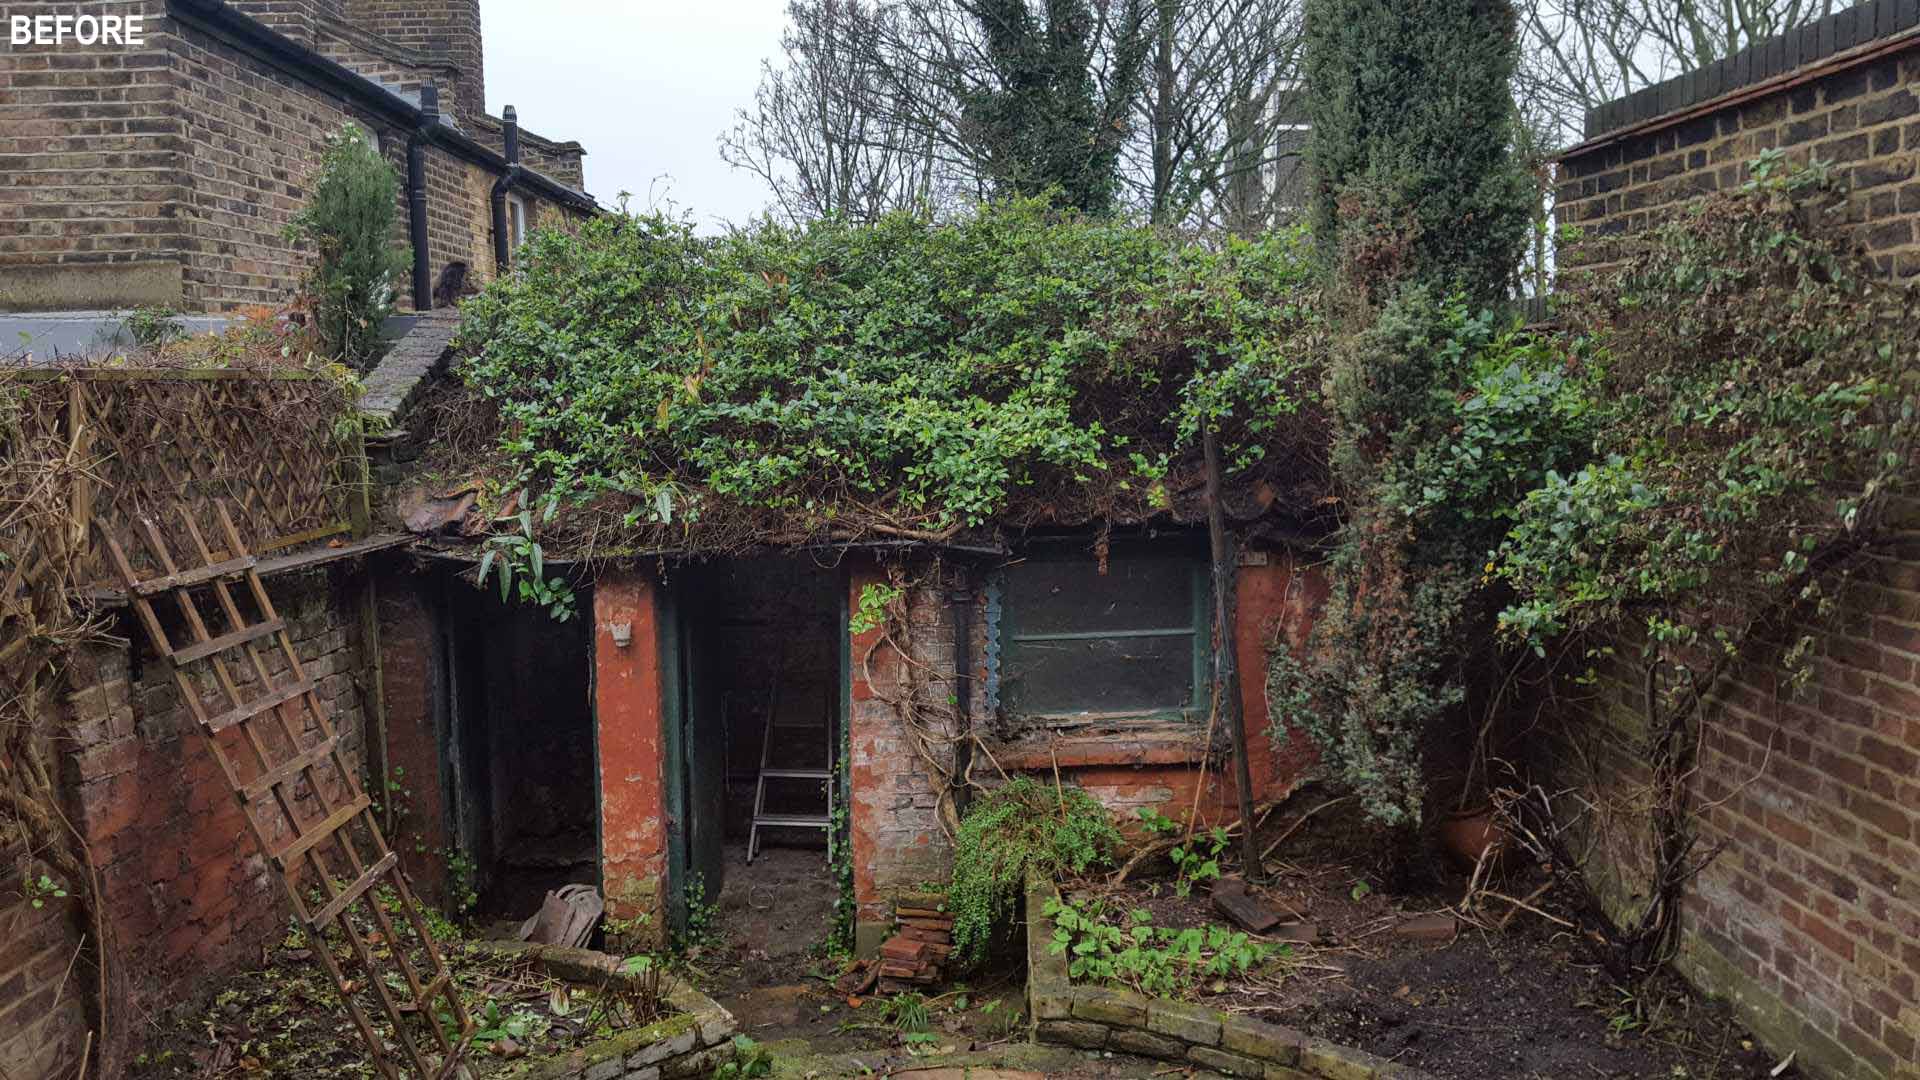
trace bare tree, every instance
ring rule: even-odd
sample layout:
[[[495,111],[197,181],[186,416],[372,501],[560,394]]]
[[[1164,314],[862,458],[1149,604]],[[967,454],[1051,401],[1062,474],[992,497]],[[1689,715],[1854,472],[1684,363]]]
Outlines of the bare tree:
[[[776,212],[793,219],[837,213],[863,220],[906,205],[940,210],[993,194],[1057,184],[1076,205],[1134,213],[1163,224],[1259,231],[1288,205],[1302,137],[1291,102],[1299,38],[1299,0],[793,0],[781,58],[766,65],[756,101],[721,138],[722,158],[762,177],[773,191]]]
[[[1155,0],[1154,45],[1150,83],[1136,106],[1139,135],[1130,143],[1126,175],[1135,190],[1134,202],[1155,223],[1258,233],[1297,205],[1295,179],[1304,146],[1304,121],[1297,104],[1301,6],[1296,0]]]
[[[925,96],[924,74],[910,62],[891,61],[885,72],[875,43],[898,36],[884,24],[898,15],[859,0],[796,0],[788,6],[789,25],[782,37],[782,66],[765,61],[753,108],[737,110],[735,126],[719,137],[722,160],[761,177],[773,194],[773,210],[790,221],[836,216],[865,221],[892,210],[931,205],[957,182],[950,161],[938,151],[931,128],[901,128],[894,107],[880,97],[892,81],[914,84],[914,96]]]

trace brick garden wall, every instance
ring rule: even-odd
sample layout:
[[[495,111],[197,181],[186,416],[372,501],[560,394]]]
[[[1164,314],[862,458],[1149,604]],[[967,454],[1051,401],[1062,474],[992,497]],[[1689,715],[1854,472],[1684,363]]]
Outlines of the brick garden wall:
[[[1764,657],[1735,672],[1705,715],[1696,794],[1707,842],[1725,846],[1688,895],[1679,967],[1704,988],[1729,997],[1759,1036],[1814,1076],[1912,1080],[1920,1071],[1920,706],[1920,533],[1899,535],[1865,570],[1843,618],[1821,632],[1814,685],[1802,694],[1780,686]],[[1914,171],[1920,144],[1920,43],[1909,37],[1868,43],[1822,70],[1793,70],[1659,120],[1607,134],[1569,154],[1563,164],[1557,213],[1600,238],[1624,236],[1683,206],[1687,197],[1744,183],[1747,162],[1765,149],[1782,148],[1797,162],[1817,155],[1851,186],[1843,224],[1886,275],[1920,276],[1920,185]],[[1629,795],[1642,774],[1624,747],[1640,729],[1641,675],[1625,665],[1609,669],[1574,723],[1556,763],[1562,775],[1603,796]],[[1619,891],[1637,880],[1630,829],[1602,834],[1602,865]],[[1581,266],[1613,257],[1604,245]]]
[[[42,907],[33,907],[34,890],[27,885],[47,869],[30,858],[25,847],[0,846],[0,1076],[28,1078],[67,1075],[77,1068],[89,1028],[86,1003],[92,993],[93,969],[79,954],[84,936],[75,902],[42,896]]]
[[[71,818],[89,847],[99,879],[116,966],[131,1001],[112,1015],[129,1018],[187,1004],[221,974],[258,960],[262,950],[285,936],[290,913],[277,872],[259,850],[222,773],[204,745],[165,661],[155,657],[142,632],[129,621],[118,631],[136,642],[131,648],[100,646],[81,649],[70,664],[61,768]],[[351,574],[337,569],[271,577],[265,582],[320,698],[328,704],[350,763],[364,762],[362,705],[354,674],[361,669]],[[298,805],[308,821],[321,816],[310,793]],[[121,1021],[115,1039],[138,1038],[138,1027]],[[254,760],[236,746],[230,748],[251,766]],[[290,835],[281,831],[269,841],[284,842]],[[275,655],[269,669],[285,666]]]
[[[1780,148],[1792,162],[1803,165],[1812,157],[1827,162],[1851,190],[1845,213],[1846,227],[1884,273],[1901,278],[1920,276],[1920,180],[1916,180],[1915,156],[1920,150],[1920,41],[1911,48],[1817,78],[1640,132],[1625,131],[1569,153],[1562,163],[1555,210],[1561,224],[1577,225],[1594,240],[1637,232],[1697,195],[1736,188],[1748,180],[1748,163],[1765,151]],[[1575,254],[1570,268],[1605,264],[1614,252],[1604,241]]]

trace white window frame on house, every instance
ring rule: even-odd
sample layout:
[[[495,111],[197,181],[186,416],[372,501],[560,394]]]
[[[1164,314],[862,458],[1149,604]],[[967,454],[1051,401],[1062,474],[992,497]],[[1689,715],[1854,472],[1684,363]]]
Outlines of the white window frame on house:
[[[524,241],[527,233],[528,209],[526,202],[520,195],[510,192],[506,195],[507,213],[507,244],[509,252],[515,251]]]

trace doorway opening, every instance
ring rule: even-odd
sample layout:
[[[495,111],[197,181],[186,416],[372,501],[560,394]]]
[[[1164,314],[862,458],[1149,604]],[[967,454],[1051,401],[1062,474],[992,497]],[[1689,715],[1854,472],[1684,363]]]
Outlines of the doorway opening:
[[[691,925],[713,921],[750,967],[770,966],[742,974],[761,979],[777,977],[783,961],[804,956],[832,927],[835,893],[828,865],[828,830],[835,827],[830,801],[839,757],[845,680],[843,575],[804,556],[769,556],[722,561],[683,570],[675,582],[685,655],[686,703],[684,749],[687,805],[683,886]]]
[[[488,920],[519,920],[537,912],[547,891],[572,883],[599,885],[597,784],[591,682],[591,622],[583,617],[557,623],[536,605],[503,602],[495,590],[476,588],[464,575],[448,574],[446,648],[450,715],[448,757],[454,838],[471,863],[469,887],[477,894],[477,914]],[[591,597],[581,590],[579,609],[591,611]]]

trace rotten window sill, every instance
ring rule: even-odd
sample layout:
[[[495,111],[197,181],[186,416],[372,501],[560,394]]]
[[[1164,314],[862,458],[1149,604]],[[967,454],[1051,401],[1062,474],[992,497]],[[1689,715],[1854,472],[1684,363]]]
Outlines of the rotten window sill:
[[[1013,740],[988,744],[987,750],[1000,767],[1009,771],[1026,771],[1095,766],[1195,766],[1210,755],[1204,729],[1183,721],[1169,721],[1158,724],[1101,732],[1075,731],[1070,733],[1041,731]]]

